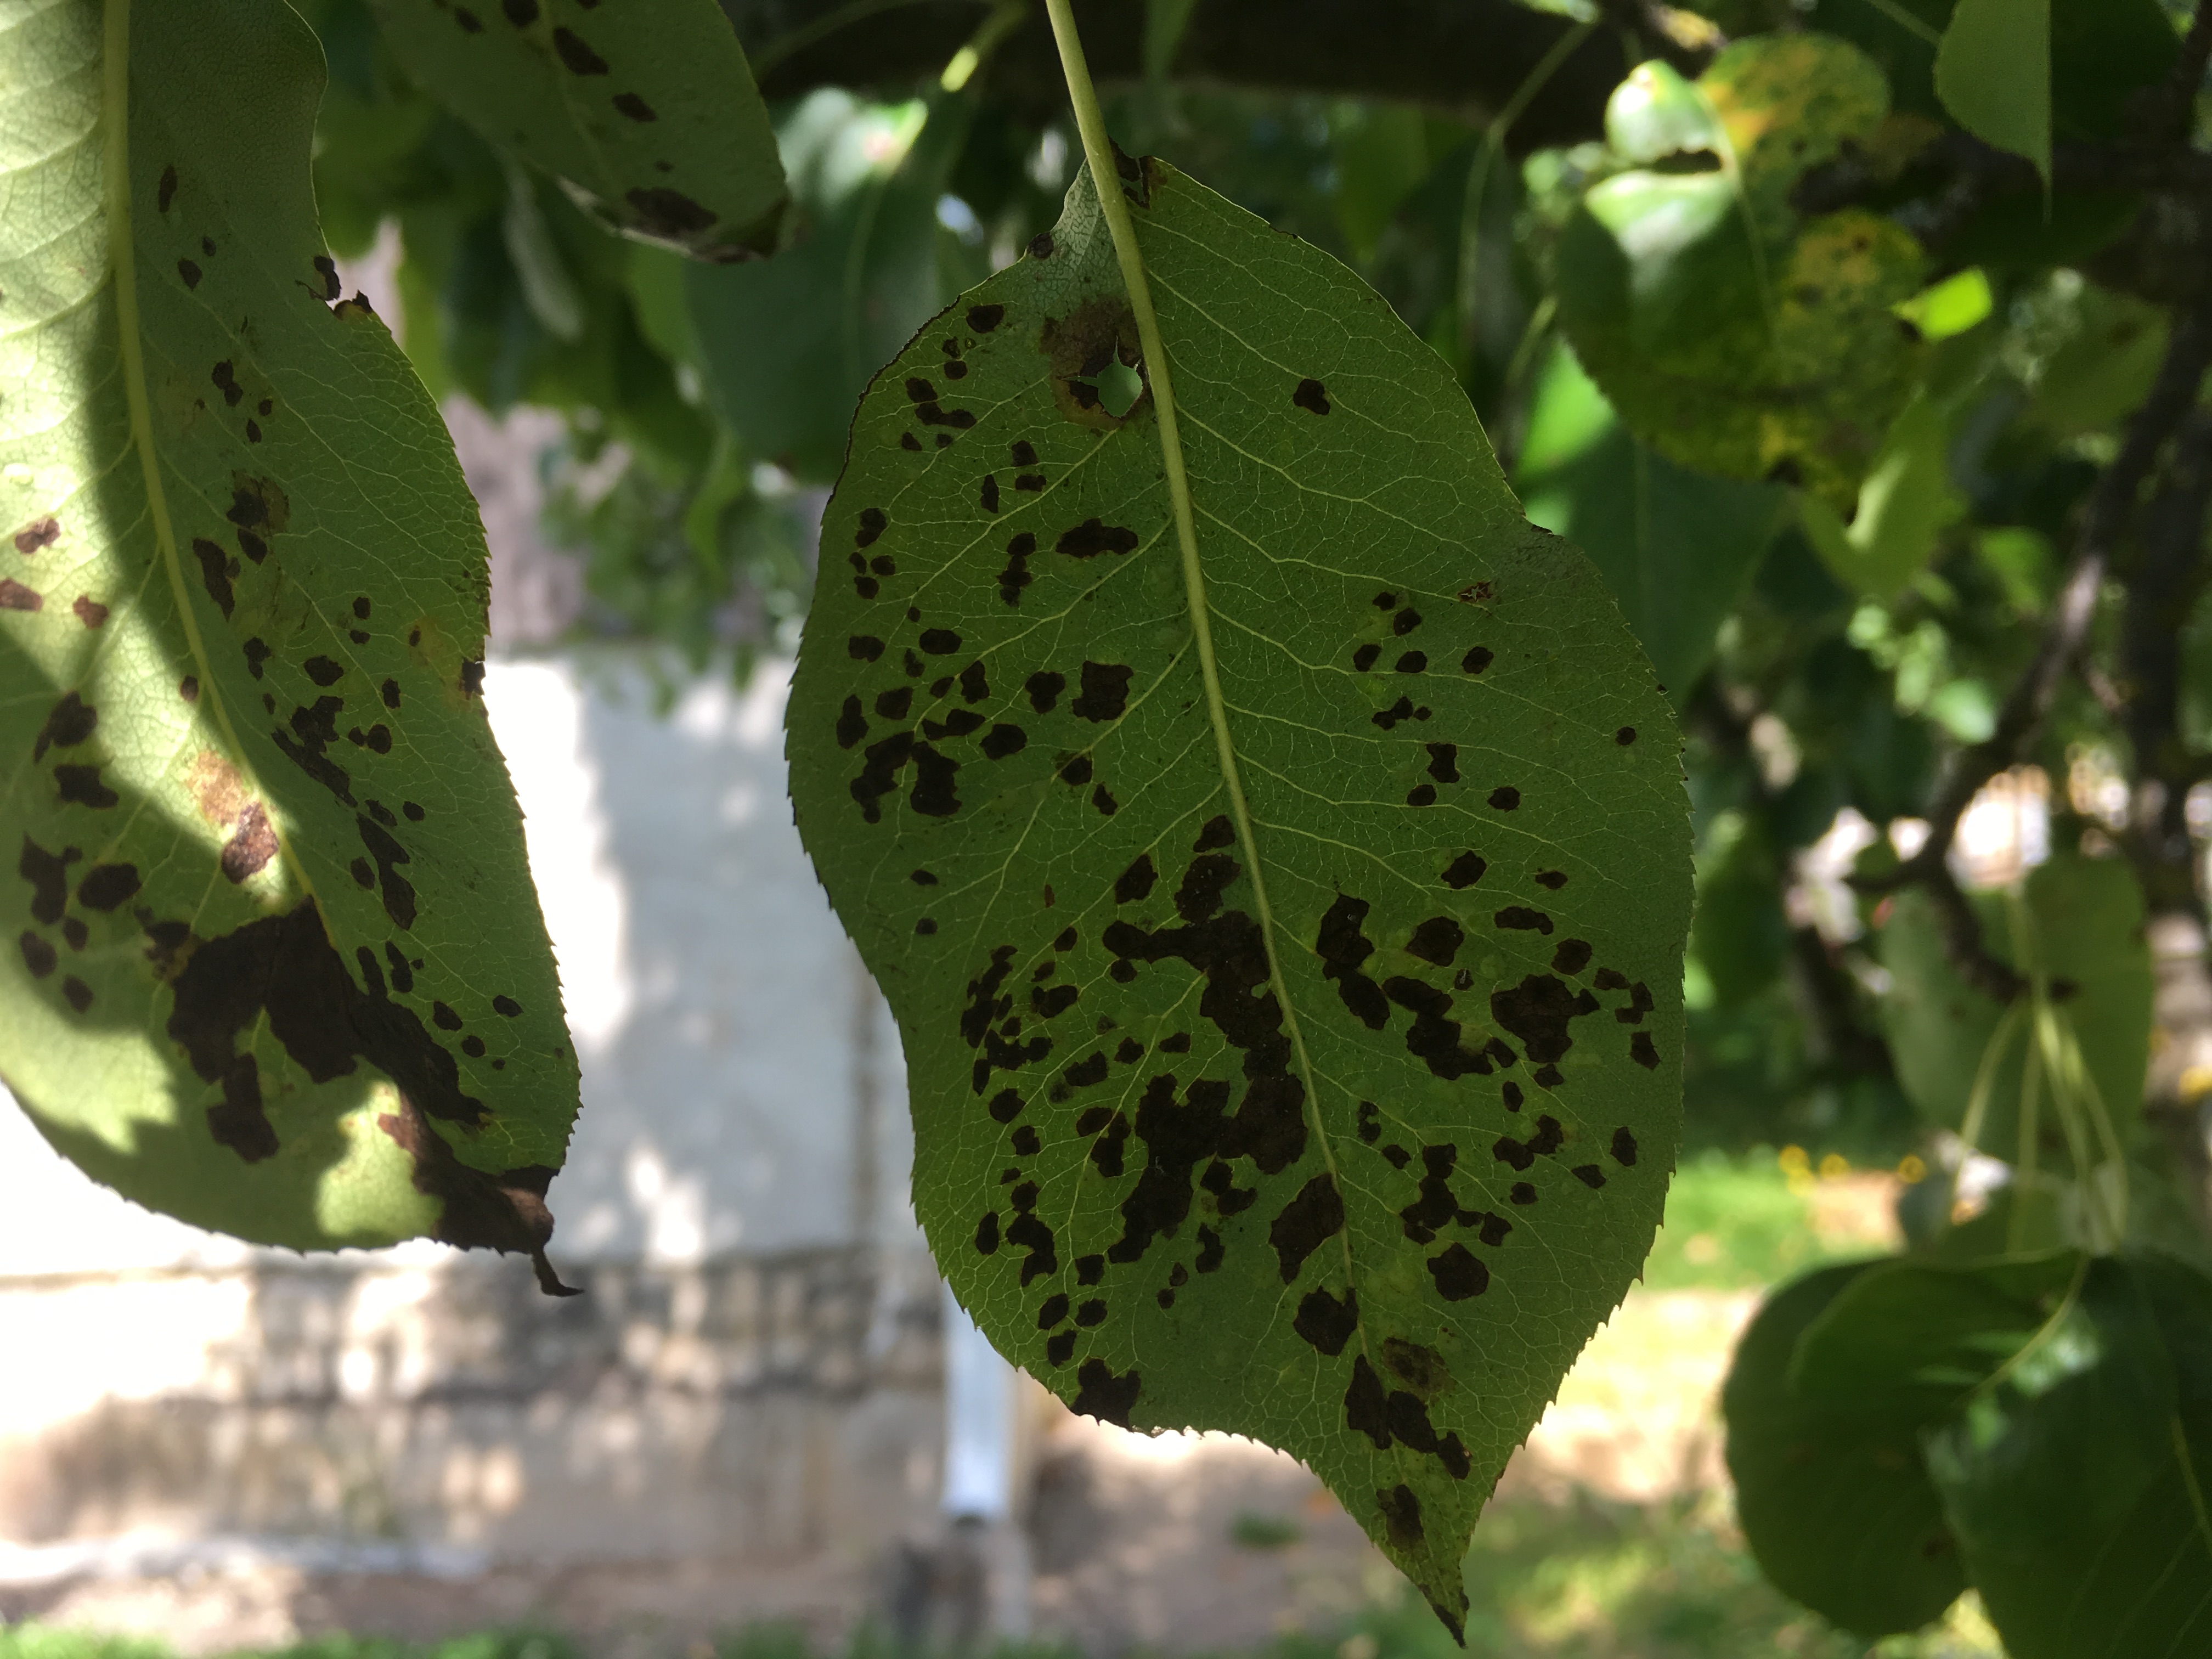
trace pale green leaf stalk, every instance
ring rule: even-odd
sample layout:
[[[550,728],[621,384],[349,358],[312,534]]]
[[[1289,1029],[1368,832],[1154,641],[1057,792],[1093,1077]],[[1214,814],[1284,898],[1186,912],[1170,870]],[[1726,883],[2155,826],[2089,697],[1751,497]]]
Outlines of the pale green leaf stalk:
[[[440,418],[386,327],[358,297],[344,301],[317,228],[307,163],[324,70],[314,36],[276,0],[184,0],[135,9],[125,0],[0,3],[0,841],[9,865],[0,923],[0,1073],[47,1138],[88,1173],[148,1206],[251,1240],[303,1249],[381,1244],[418,1235],[532,1254],[547,1284],[545,1187],[563,1155],[578,1087],[552,960],[525,865],[519,813],[480,701],[487,586],[483,536]]]
[[[387,40],[411,76],[509,157],[556,178],[579,203],[622,234],[714,263],[729,263],[775,251],[789,199],[768,112],[728,20],[714,0],[654,0],[647,13],[601,11],[593,0],[370,0]]]
[[[1679,1129],[1680,981],[1691,873],[1677,737],[1650,669],[1589,562],[1524,520],[1449,368],[1346,269],[1160,164],[1113,153],[1057,6],[1087,157],[1057,227],[924,329],[864,398],[824,532],[824,562],[788,713],[794,806],[817,870],[900,1020],[916,1123],[916,1208],[952,1289],[1001,1349],[1079,1410],[1131,1427],[1212,1427],[1249,1434],[1304,1458],[1457,1630],[1464,1547],[1500,1469],[1638,1267],[1659,1216]],[[1104,392],[1116,363],[1140,371],[1140,396],[1118,416]]]

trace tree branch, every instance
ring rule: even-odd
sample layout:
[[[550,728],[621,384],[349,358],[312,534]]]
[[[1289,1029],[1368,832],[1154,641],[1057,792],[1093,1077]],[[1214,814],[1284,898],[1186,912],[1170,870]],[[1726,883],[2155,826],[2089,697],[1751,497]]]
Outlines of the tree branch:
[[[1858,883],[1865,890],[1883,891],[1919,884],[1928,890],[1944,923],[1948,951],[1961,975],[2000,1000],[2009,1000],[2023,986],[2019,975],[1983,948],[1978,920],[1949,872],[1948,859],[1963,812],[1993,776],[2021,760],[2047,716],[2060,686],[2083,647],[2116,550],[2135,517],[2141,490],[2166,441],[2189,416],[2212,355],[2212,314],[2195,310],[2180,316],[2151,392],[2127,422],[2119,453],[2096,483],[2083,515],[2075,561],[2053,605],[2033,658],[2008,694],[1989,739],[1953,753],[1939,776],[1927,814],[1930,831],[1926,844],[1893,872]]]
[[[1199,0],[1176,58],[1175,78],[1187,84],[1395,100],[1486,125],[1575,22],[1506,0]],[[795,96],[823,85],[910,88],[920,78],[938,75],[990,9],[990,0],[721,0],[749,53],[762,56],[761,90],[772,98]],[[1601,137],[1606,100],[1630,65],[1618,36],[1601,29],[1569,55],[1514,125],[1513,153]],[[995,96],[1039,125],[1064,112],[1066,96],[1041,7],[1003,42],[982,75]],[[1074,9],[1095,76],[1102,83],[1141,78],[1145,6],[1135,0],[1077,0]],[[1644,37],[1644,51],[1668,55],[1680,50],[1656,30]]]
[[[1884,1037],[1860,1022],[1856,986],[1817,927],[1808,925],[1790,927],[1784,967],[1807,1026],[1815,1064],[1843,1075],[1894,1076],[1894,1061]],[[1764,811],[1774,799],[1760,773],[1749,741],[1750,720],[1730,706],[1711,676],[1702,681],[1685,711],[1685,721],[1747,775],[1751,804]]]
[[[2191,124],[2197,98],[2212,56],[2212,0],[2199,0],[2192,22],[2166,82],[2153,94],[2146,95],[2139,116],[2139,125],[2152,137],[2179,139],[2186,136]]]
[[[2180,910],[2204,921],[2185,812],[2186,794],[2202,769],[2180,737],[2181,631],[2208,579],[2202,550],[2208,506],[2212,506],[2212,412],[2199,407],[2184,422],[2160,487],[2144,510],[2140,556],[2128,571],[2127,599],[2119,636],[2119,675],[2126,700],[2122,723],[2135,754],[2128,844],[2153,914]]]

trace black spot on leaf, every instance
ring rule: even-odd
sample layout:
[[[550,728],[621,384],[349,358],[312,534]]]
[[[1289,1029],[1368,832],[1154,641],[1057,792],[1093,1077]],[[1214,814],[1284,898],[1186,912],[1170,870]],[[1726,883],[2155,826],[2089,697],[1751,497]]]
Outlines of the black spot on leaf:
[[[1332,404],[1327,396],[1323,381],[1307,377],[1300,381],[1291,397],[1294,405],[1317,416],[1326,416],[1331,412]]]
[[[1127,665],[1101,664],[1085,659],[1081,667],[1081,693],[1070,705],[1070,712],[1080,719],[1102,723],[1117,719],[1125,712],[1133,669]]]
[[[1650,1032],[1639,1030],[1633,1035],[1630,1046],[1631,1059],[1648,1069],[1656,1069],[1660,1063],[1660,1057]]]
[[[1377,1489],[1376,1501],[1385,1523],[1386,1535],[1393,1547],[1404,1552],[1419,1548],[1425,1536],[1419,1499],[1408,1486],[1401,1483],[1386,1490]]]
[[[1440,783],[1455,783],[1461,781],[1456,764],[1457,745],[1448,743],[1429,743],[1425,746],[1431,759],[1427,769],[1430,776]]]
[[[1387,1394],[1380,1377],[1364,1354],[1354,1358],[1352,1377],[1345,1398],[1347,1428],[1368,1436],[1377,1450],[1388,1449],[1392,1442]]]
[[[586,41],[565,27],[557,27],[553,35],[556,50],[565,67],[577,76],[599,76],[609,73],[609,66]]]
[[[1481,675],[1494,660],[1494,653],[1486,647],[1477,646],[1470,649],[1462,659],[1462,672],[1469,675]]]
[[[95,708],[82,702],[79,693],[73,690],[64,695],[51,709],[34,743],[33,762],[42,762],[50,747],[71,748],[87,740],[96,728],[99,717]]]
[[[139,891],[142,881],[135,866],[121,863],[92,866],[78,885],[76,896],[79,903],[89,909],[107,913],[114,910]]]
[[[1487,799],[1488,804],[1494,810],[1507,811],[1516,810],[1522,798],[1517,788],[1509,786],[1501,786],[1492,791]]]
[[[1548,936],[1553,930],[1553,920],[1545,913],[1528,907],[1509,906],[1497,911],[1492,921],[1498,929],[1534,931]]]
[[[1031,674],[1025,682],[1024,689],[1033,710],[1040,714],[1052,712],[1066,684],[1065,677],[1056,672],[1043,671]]]
[[[978,333],[987,333],[994,330],[1003,319],[1006,307],[998,304],[982,304],[970,307],[965,314],[966,326]]]
[[[1455,890],[1462,890],[1480,881],[1486,871],[1486,862],[1480,856],[1470,851],[1461,854],[1443,872],[1441,878],[1447,886]]]
[[[1220,908],[1223,893],[1240,872],[1238,865],[1224,854],[1209,853],[1193,859],[1173,899],[1179,915],[1188,923],[1204,922]]]
[[[100,766],[88,764],[59,764],[52,769],[60,803],[82,805],[95,810],[111,809],[119,803],[119,796],[100,779]]]
[[[1426,1266],[1436,1285],[1437,1293],[1446,1301],[1462,1301],[1483,1293],[1488,1287],[1490,1274],[1488,1267],[1462,1244],[1453,1243],[1440,1254],[1428,1259]]]
[[[227,568],[228,556],[219,544],[205,538],[195,538],[192,543],[192,550],[199,564],[206,592],[227,618],[231,615],[234,605],[234,597]]]
[[[1362,925],[1371,907],[1366,901],[1340,894],[1322,919],[1316,936],[1316,952],[1324,961],[1323,978],[1335,981],[1345,1006],[1370,1030],[1382,1030],[1389,1020],[1388,1003],[1380,987],[1360,969],[1376,946],[1362,933]]]
[[[1304,1297],[1291,1326],[1295,1333],[1324,1355],[1332,1358],[1339,1354],[1358,1325],[1356,1292],[1347,1288],[1341,1299],[1318,1287]]]
[[[1116,880],[1114,890],[1116,904],[1126,904],[1138,902],[1148,896],[1157,881],[1157,871],[1149,854],[1141,854]]]
[[[1070,1407],[1073,1410],[1125,1428],[1132,1427],[1131,1413],[1142,1386],[1139,1374],[1133,1369],[1117,1376],[1102,1358],[1086,1358],[1078,1371],[1079,1390]]]
[[[1606,1178],[1599,1165],[1592,1164],[1573,1167],[1570,1172],[1586,1186],[1595,1190],[1605,1185]]]
[[[1282,1280],[1286,1284],[1293,1282],[1306,1259],[1326,1241],[1337,1234],[1344,1225],[1346,1210],[1333,1177],[1325,1173],[1311,1178],[1274,1218],[1270,1226],[1269,1242],[1277,1252]]]
[[[1063,532],[1054,544],[1055,552],[1082,560],[1103,554],[1125,554],[1135,549],[1139,539],[1135,532],[1126,527],[1104,526],[1099,519],[1094,517]]]
[[[1353,666],[1357,672],[1364,673],[1370,671],[1380,654],[1381,646],[1370,641],[1360,645],[1355,648],[1352,657]]]
[[[1406,947],[1408,953],[1440,967],[1449,967],[1465,939],[1463,930],[1456,921],[1445,915],[1428,918],[1417,926]]]

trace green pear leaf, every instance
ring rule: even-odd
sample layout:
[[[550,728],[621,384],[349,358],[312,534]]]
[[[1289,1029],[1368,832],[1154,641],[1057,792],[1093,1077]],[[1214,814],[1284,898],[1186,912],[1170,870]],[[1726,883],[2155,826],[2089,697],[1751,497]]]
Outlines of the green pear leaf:
[[[2051,0],[1959,0],[1942,40],[1934,64],[1934,85],[1945,109],[1963,128],[1998,149],[2013,151],[2032,161],[2048,185],[2051,175],[2052,110]]]
[[[1691,896],[1688,835],[1674,725],[1641,652],[1588,560],[1524,520],[1448,367],[1346,268],[1156,161],[1130,164],[1135,228],[1174,370],[1199,552],[1187,572],[1172,520],[1157,415],[1115,252],[1086,172],[1055,228],[928,325],[866,392],[824,531],[825,559],[787,713],[796,817],[826,886],[900,1021],[916,1128],[916,1209],[952,1289],[998,1346],[1079,1411],[1127,1425],[1235,1430],[1306,1460],[1455,1629],[1463,1617],[1462,1551],[1499,1470],[1638,1269],[1657,1223],[1679,1130],[1680,964]]]
[[[370,0],[394,52],[416,81],[511,158],[556,177],[582,205],[623,234],[718,264],[774,252],[789,200],[769,116],[728,19],[713,0],[656,0],[649,19],[599,13],[592,0]]]
[[[1824,1268],[1777,1290],[1764,1305],[1737,1346],[1723,1392],[1727,1458],[1740,1523],[1761,1570],[1775,1586],[1849,1631],[1870,1638],[1916,1628],[1939,1616],[1966,1586],[1956,1549],[1921,1458],[1917,1438],[1930,1416],[1911,1395],[1894,1390],[1844,1395],[1804,1390],[1792,1382],[1808,1338],[1852,1291],[1882,1271],[1886,1263],[1856,1263]]]
[[[1514,478],[1532,521],[1574,540],[1596,562],[1654,665],[1662,685],[1678,703],[1688,697],[1711,658],[1720,625],[1739,601],[1789,507],[1789,494],[1779,488],[1705,476],[1679,467],[1630,433],[1569,352],[1559,350],[1539,382]]]
[[[1790,203],[1804,171],[1872,137],[1887,112],[1887,90],[1878,69],[1853,46],[1828,36],[1804,33],[1756,37],[1725,48],[1693,84],[1668,71],[1639,70],[1617,88],[1607,113],[1608,139],[1621,159],[1641,163],[1594,185],[1562,231],[1556,256],[1559,314],[1577,357],[1638,438],[1685,467],[1728,477],[1798,483],[1845,512],[1892,422],[1912,389],[1921,352],[1890,310],[1922,287],[1923,257],[1911,234],[1885,217],[1857,208],[1807,219]]]
[[[578,1094],[553,963],[526,867],[518,811],[479,698],[488,582],[483,533],[441,419],[385,326],[359,300],[343,301],[316,223],[308,166],[323,63],[313,33],[277,0],[187,0],[144,8],[73,1],[12,14],[0,69],[13,111],[0,161],[13,210],[0,218],[0,836],[10,865],[0,954],[0,1073],[46,1136],[87,1171],[146,1206],[252,1240],[303,1249],[384,1243],[421,1234],[544,1256],[546,1183],[561,1162]]]
[[[2212,1368],[2205,1349],[2212,1320],[2212,1286],[2196,1268],[2158,1254],[2133,1252],[2088,1261],[2081,1285],[2017,1357],[1925,1440],[1925,1462],[1989,1616],[2014,1659],[2105,1659],[2204,1652],[2212,1641],[2212,1525],[2204,1495],[2212,1476]]]

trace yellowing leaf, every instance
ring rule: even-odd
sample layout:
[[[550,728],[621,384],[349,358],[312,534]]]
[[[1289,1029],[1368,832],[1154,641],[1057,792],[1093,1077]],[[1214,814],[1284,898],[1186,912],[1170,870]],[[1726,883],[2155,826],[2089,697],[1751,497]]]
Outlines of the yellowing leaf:
[[[1854,48],[1825,36],[1759,36],[1726,49],[1691,89],[1712,113],[1711,170],[1629,170],[1594,185],[1562,233],[1557,252],[1558,311],[1578,358],[1638,438],[1685,467],[1738,479],[1800,483],[1840,510],[1848,506],[1887,428],[1911,391],[1921,350],[1890,310],[1921,287],[1922,253],[1911,234],[1884,216],[1855,209],[1802,221],[1789,198],[1804,170],[1874,135],[1887,112],[1881,74]],[[1676,97],[1644,100],[1677,114],[1613,122],[1632,157],[1648,155],[1664,134],[1686,145],[1699,135]]]

